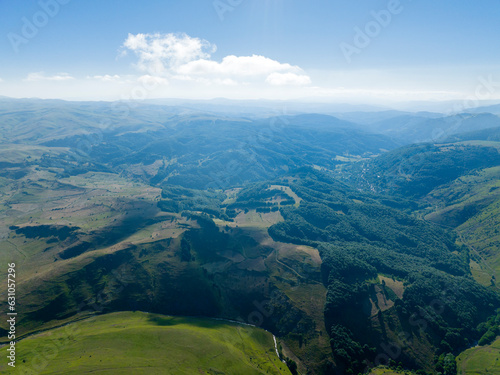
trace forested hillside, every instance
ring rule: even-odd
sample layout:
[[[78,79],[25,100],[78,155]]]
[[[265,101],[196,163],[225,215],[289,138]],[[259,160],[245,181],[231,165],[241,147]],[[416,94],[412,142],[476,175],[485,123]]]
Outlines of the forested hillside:
[[[276,348],[292,374],[327,374],[364,373],[377,366],[423,373],[451,373],[456,356],[475,345],[491,345],[497,335],[500,300],[495,275],[500,266],[498,227],[500,148],[492,139],[494,130],[454,135],[448,142],[410,145],[399,148],[400,141],[366,130],[368,126],[326,115],[306,114],[266,117],[252,117],[157,105],[138,106],[122,118],[111,104],[3,100],[0,107],[0,249],[0,259],[18,266],[17,297],[23,313],[17,327],[19,338],[98,315],[122,311],[133,311],[180,316],[199,316],[236,321],[268,330],[277,337]],[[258,347],[259,361],[238,352],[250,366],[272,366]],[[8,325],[0,322],[2,341],[7,342]]]

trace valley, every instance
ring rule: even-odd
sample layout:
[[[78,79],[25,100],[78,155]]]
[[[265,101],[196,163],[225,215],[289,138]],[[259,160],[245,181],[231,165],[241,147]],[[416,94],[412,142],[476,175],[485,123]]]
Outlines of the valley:
[[[399,134],[355,122],[354,113],[348,122],[329,115],[305,114],[266,118],[221,114],[148,104],[138,107],[123,121],[104,103],[0,101],[0,113],[2,140],[0,147],[0,262],[16,262],[17,278],[19,368],[29,362],[30,353],[48,337],[65,342],[59,354],[39,372],[50,374],[67,367],[68,374],[83,366],[88,373],[102,368],[103,373],[158,373],[167,366],[173,373],[248,374],[343,374],[442,373],[454,363],[459,372],[475,374],[480,349],[473,348],[479,341],[486,353],[495,353],[500,297],[496,281],[500,263],[498,232],[500,146],[493,136],[464,114],[464,132],[478,127],[478,134],[453,132],[453,139],[414,144],[413,132]],[[0,321],[1,343],[7,343],[7,324]],[[137,366],[141,350],[152,361]],[[77,327],[78,333],[63,338],[66,327]],[[100,354],[90,343],[98,342],[109,351]],[[480,371],[491,373],[497,364],[492,362]],[[275,353],[273,335],[277,338],[280,358]]]

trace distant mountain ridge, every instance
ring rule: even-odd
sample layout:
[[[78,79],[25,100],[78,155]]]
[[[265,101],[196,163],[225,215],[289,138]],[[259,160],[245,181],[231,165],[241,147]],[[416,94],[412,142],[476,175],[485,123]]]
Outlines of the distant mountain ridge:
[[[370,125],[370,130],[389,136],[407,144],[426,142],[438,142],[444,140],[452,135],[468,132],[481,130],[500,126],[500,117],[490,113],[461,113],[455,115],[444,117],[435,117],[431,118],[410,114],[387,119]]]

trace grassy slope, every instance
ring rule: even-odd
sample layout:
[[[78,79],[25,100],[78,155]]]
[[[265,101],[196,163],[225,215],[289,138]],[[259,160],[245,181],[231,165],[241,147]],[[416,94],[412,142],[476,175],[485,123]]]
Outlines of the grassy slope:
[[[121,312],[95,317],[36,335],[17,343],[17,370],[38,367],[41,374],[77,374],[88,373],[111,374],[258,374],[290,374],[286,365],[279,360],[275,352],[272,334],[257,328],[205,319],[174,317],[136,312]],[[0,364],[0,373],[7,370],[6,364],[4,360]]]
[[[500,276],[500,234],[497,227],[500,219],[500,167],[489,168],[458,178],[451,183],[433,190],[427,198],[434,206],[435,211],[426,215],[426,219],[441,224],[455,223],[457,231],[461,237],[462,241],[470,247],[472,260],[471,268],[473,275],[477,281],[484,285],[490,285],[492,276]]]
[[[107,173],[92,172],[66,178],[59,178],[45,170],[37,171],[33,168],[18,187],[9,180],[10,193],[0,198],[0,222],[6,232],[0,238],[0,259],[4,263],[16,261],[18,273],[18,298],[26,318],[17,326],[20,334],[53,327],[86,315],[60,316],[50,313],[53,321],[33,320],[27,319],[26,314],[54,299],[62,292],[68,292],[67,280],[78,280],[82,276],[74,276],[78,271],[86,268],[95,270],[83,275],[96,275],[87,287],[82,286],[80,301],[89,300],[102,290],[109,298],[98,307],[111,306],[112,300],[120,297],[113,287],[120,289],[114,276],[107,277],[100,272],[109,272],[106,259],[106,253],[118,262],[126,262],[112,271],[111,275],[119,274],[118,281],[123,281],[121,276],[137,272],[130,268],[130,261],[118,255],[120,251],[137,259],[133,264],[145,273],[157,274],[156,264],[164,264],[169,270],[165,272],[175,279],[176,275],[189,273],[189,278],[200,277],[193,269],[202,265],[197,262],[180,262],[176,253],[180,235],[187,230],[198,227],[196,222],[182,218],[177,214],[160,213],[155,207],[159,190]],[[232,228],[237,225],[260,244],[269,247],[265,254],[255,254],[252,249],[243,250],[240,258],[230,252],[222,252],[222,259],[231,262],[233,279],[216,281],[223,290],[227,288],[244,291],[249,297],[261,301],[268,297],[252,294],[259,288],[249,287],[245,283],[257,284],[265,278],[290,300],[291,304],[298,308],[304,316],[308,316],[316,329],[312,328],[307,336],[308,345],[299,345],[299,338],[292,334],[284,336],[284,350],[289,357],[299,356],[299,368],[305,369],[300,361],[319,366],[330,354],[328,335],[324,332],[323,309],[326,292],[324,286],[316,281],[309,283],[303,281],[301,265],[307,265],[306,279],[313,273],[319,281],[321,261],[316,250],[301,246],[276,243],[267,235],[267,227],[282,219],[279,213],[257,214],[252,210],[246,215],[241,214],[235,223],[218,223],[222,228],[227,224]],[[74,225],[81,228],[79,232],[92,232],[112,229],[128,217],[146,218],[155,217],[161,221],[133,229],[117,241],[114,245],[87,252],[75,258],[53,261],[64,244],[46,244],[46,238],[27,238],[8,230],[10,225]],[[239,317],[231,308],[231,303],[224,301],[223,316]],[[172,248],[166,248],[162,240],[172,238]],[[252,303],[249,311],[243,311],[242,320],[256,307]],[[204,265],[217,278],[217,270],[211,271],[212,263]],[[142,248],[151,249],[151,255],[142,254]],[[71,313],[72,308],[70,303],[62,309]],[[126,250],[135,244],[139,247],[137,251]],[[1,268],[0,275],[4,275],[6,269]],[[144,278],[137,282],[144,286]],[[0,327],[5,328],[5,321]],[[199,282],[192,280],[193,285]]]
[[[498,374],[500,374],[500,338],[499,338],[490,345],[472,348],[465,351],[457,357],[457,373],[460,375]]]
[[[383,366],[381,366],[371,370],[369,375],[400,375],[411,374],[411,372],[398,372],[396,371]]]

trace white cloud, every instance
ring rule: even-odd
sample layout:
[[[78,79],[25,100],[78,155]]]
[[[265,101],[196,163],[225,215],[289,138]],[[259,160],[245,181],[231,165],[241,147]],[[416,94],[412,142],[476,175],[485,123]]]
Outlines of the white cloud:
[[[29,75],[23,80],[28,82],[45,81],[65,81],[75,79],[67,73],[60,73],[52,76],[48,76],[43,72],[34,72],[34,73],[27,74]]]
[[[241,56],[230,55],[223,57],[222,61],[216,61],[211,58],[211,54],[216,51],[216,46],[205,40],[191,37],[185,34],[139,34],[135,35],[129,34],[123,45],[125,53],[132,50],[138,58],[138,62],[134,65],[141,71],[147,72],[149,75],[182,81],[188,81],[211,85],[212,84],[230,86],[241,84],[260,83],[266,83],[272,85],[307,85],[311,83],[309,76],[305,75],[300,67],[274,60],[261,55]]]
[[[0,82],[3,82],[3,80],[4,79],[0,78]]]
[[[225,86],[235,86],[239,83],[234,80],[229,78],[224,78],[226,79],[214,79],[214,83],[217,84]]]
[[[257,55],[247,56],[237,56],[231,55],[223,58],[221,63],[211,60],[200,60],[192,61],[178,67],[176,71],[181,74],[188,75],[219,75],[240,76],[244,77],[253,76],[261,76],[270,74],[274,72],[289,71],[298,72],[302,70],[299,67],[288,64],[283,64],[266,57]]]
[[[276,72],[271,74],[266,78],[266,82],[274,86],[294,85],[298,86],[302,86],[311,84],[311,80],[309,76],[305,75],[301,75],[293,73],[279,73]]]
[[[216,47],[208,42],[198,38],[193,38],[185,34],[139,34],[135,35],[129,34],[123,45],[123,47],[135,53],[139,59],[136,65],[139,70],[156,75],[166,74],[169,70],[194,60],[209,58],[211,53],[215,52]]]
[[[87,76],[87,79],[94,79],[99,80],[105,82],[117,82],[121,81],[122,78],[118,75],[97,75],[93,76]]]
[[[143,75],[138,78],[137,81],[141,83],[146,87],[155,87],[159,85],[168,85],[168,80],[162,77],[156,76],[147,75]]]

